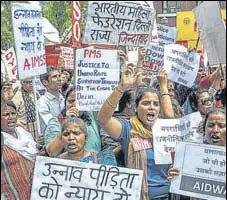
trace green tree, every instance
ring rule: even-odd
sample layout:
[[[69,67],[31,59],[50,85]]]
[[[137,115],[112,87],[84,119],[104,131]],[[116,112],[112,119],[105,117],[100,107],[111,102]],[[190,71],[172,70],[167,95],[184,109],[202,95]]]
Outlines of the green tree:
[[[59,32],[60,37],[61,37],[65,30],[71,26],[72,24],[72,16],[71,1],[46,1],[44,5],[43,7],[42,5],[42,10],[43,16],[47,18],[55,27]]]
[[[1,1],[1,49],[6,50],[12,46],[14,45],[14,39],[13,30],[12,21],[11,6],[11,2],[9,1]]]

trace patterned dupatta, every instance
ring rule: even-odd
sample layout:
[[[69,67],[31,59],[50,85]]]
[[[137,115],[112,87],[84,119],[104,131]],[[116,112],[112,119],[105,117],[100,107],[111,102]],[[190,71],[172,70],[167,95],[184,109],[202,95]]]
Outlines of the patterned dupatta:
[[[136,151],[134,151],[132,143],[132,141],[130,141],[128,151],[128,167],[130,168],[142,170],[144,171],[142,189],[141,200],[149,200],[148,191],[147,172],[147,161],[146,150]],[[144,127],[141,122],[140,122],[136,116],[135,116],[130,119],[131,126],[132,124],[131,137],[134,138],[141,138],[148,139],[152,138],[152,132],[144,128]]]
[[[38,130],[36,116],[36,112],[35,105],[31,96],[22,88],[22,94],[25,106],[26,113],[27,127],[28,132],[32,134],[34,139],[36,140],[36,139],[38,135]]]

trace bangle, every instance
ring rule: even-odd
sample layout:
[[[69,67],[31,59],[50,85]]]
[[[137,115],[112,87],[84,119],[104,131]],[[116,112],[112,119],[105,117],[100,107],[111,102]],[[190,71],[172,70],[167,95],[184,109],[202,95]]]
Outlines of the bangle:
[[[117,89],[115,90],[122,94],[125,92],[120,90],[119,90],[118,86],[114,89]]]
[[[170,94],[168,93],[164,93],[161,95],[162,97],[166,95],[170,96]]]
[[[217,90],[215,88],[211,87],[210,88],[208,91],[212,96],[215,96],[217,92]]]
[[[115,107],[109,100],[108,98],[106,101],[111,108],[116,109],[116,105]]]

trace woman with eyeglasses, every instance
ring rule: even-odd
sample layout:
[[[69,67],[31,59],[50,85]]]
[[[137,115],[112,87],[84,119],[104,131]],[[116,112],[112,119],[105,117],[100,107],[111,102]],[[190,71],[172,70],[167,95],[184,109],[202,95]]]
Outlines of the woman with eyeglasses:
[[[174,116],[173,110],[167,86],[167,75],[165,71],[161,70],[158,75],[161,87],[161,97],[159,96],[159,92],[151,88],[144,86],[138,87],[136,93],[136,116],[131,117],[129,121],[112,117],[112,116],[125,90],[130,88],[137,84],[141,77],[141,72],[134,73],[133,68],[129,66],[126,72],[122,73],[121,81],[112,94],[109,96],[99,112],[98,116],[98,120],[102,128],[112,137],[120,141],[124,153],[125,163],[128,168],[139,169],[144,171],[144,177],[142,187],[141,200],[158,199],[162,199],[167,200],[169,192],[169,184],[167,178],[169,165],[156,165],[154,161],[154,154],[152,140],[152,126],[158,118],[161,111],[164,117],[169,118],[173,118]],[[150,144],[140,149],[134,148],[137,143],[145,143]]]
[[[3,135],[4,141],[2,153],[1,178],[1,192],[7,199],[26,200],[30,200],[30,192],[32,181],[35,158],[38,153],[37,144],[34,140],[31,134],[29,133],[21,127],[17,127],[17,114],[16,107],[12,101],[7,101],[4,105],[2,109],[1,116],[1,134]]]

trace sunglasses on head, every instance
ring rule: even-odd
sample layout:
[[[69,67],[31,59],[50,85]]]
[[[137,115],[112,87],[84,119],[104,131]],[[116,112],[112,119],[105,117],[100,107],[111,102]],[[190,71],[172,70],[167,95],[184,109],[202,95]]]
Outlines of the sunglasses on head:
[[[212,105],[214,101],[213,97],[208,97],[210,98],[201,99],[202,106],[203,105],[209,106]]]

